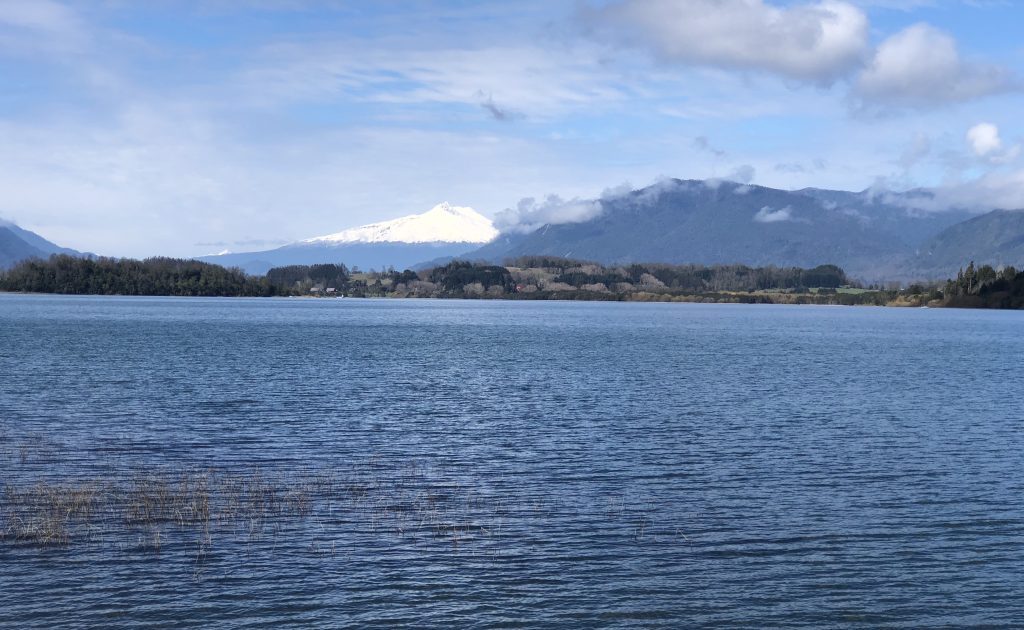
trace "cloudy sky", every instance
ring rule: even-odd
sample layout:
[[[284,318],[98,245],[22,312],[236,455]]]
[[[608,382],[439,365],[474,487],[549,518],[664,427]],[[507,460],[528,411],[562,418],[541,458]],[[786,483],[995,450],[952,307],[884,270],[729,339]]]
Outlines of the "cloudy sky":
[[[528,197],[592,198],[626,183],[638,188],[665,177],[729,177],[775,187],[889,188],[938,187],[946,200],[978,207],[1024,207],[1024,38],[1024,3],[1007,0],[827,0],[807,3],[772,0],[519,0],[515,2],[311,0],[0,1],[0,214],[65,246],[119,256],[188,255],[261,249],[359,224],[427,210],[442,199],[494,215]]]

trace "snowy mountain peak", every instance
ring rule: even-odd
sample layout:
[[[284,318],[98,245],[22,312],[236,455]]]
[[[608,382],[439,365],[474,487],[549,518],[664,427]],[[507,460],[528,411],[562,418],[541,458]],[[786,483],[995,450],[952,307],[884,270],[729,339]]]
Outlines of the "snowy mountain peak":
[[[468,207],[453,206],[444,201],[422,214],[405,216],[392,220],[352,228],[336,233],[304,240],[302,244],[382,243],[485,243],[494,239],[498,233],[490,220]]]
[[[438,204],[431,209],[428,213],[433,212],[444,212],[455,213],[455,208],[445,201],[439,204]]]

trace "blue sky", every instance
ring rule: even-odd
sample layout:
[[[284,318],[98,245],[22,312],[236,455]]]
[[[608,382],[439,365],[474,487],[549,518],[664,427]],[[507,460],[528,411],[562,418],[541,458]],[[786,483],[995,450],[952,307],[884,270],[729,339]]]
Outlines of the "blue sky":
[[[934,187],[940,192],[935,210],[954,204],[980,209],[1024,206],[1021,110],[1024,103],[1024,3],[976,0],[783,2],[779,0],[628,0],[487,2],[242,0],[175,2],[0,0],[0,215],[67,246],[116,256],[188,255],[261,249],[359,224],[421,212],[443,199],[493,215],[529,197],[592,198],[625,184],[640,188],[664,177],[729,177],[775,187],[889,188]]]

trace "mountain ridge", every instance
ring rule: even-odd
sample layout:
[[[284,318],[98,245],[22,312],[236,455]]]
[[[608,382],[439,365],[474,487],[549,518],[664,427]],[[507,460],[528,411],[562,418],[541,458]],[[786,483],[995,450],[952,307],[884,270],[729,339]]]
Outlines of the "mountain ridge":
[[[645,188],[602,198],[600,214],[583,222],[551,224],[525,234],[505,233],[466,257],[494,262],[526,255],[545,255],[581,258],[605,264],[660,262],[675,264],[733,264],[813,267],[822,264],[837,264],[858,277],[870,280],[902,279],[902,266],[920,245],[943,230],[971,216],[964,211],[954,210],[941,213],[925,213],[916,209],[918,192],[909,193],[914,199],[892,194],[886,196],[820,189],[790,191],[725,181],[668,180]]]
[[[0,218],[0,269],[9,268],[24,260],[35,258],[45,259],[54,254],[66,254],[76,256],[88,255],[69,248],[61,247],[37,234],[20,227],[16,223]]]
[[[950,277],[955,276],[957,271],[971,261],[979,265],[987,264],[997,268],[1005,266],[1024,267],[1024,210],[993,210],[949,227],[925,242],[908,262],[908,269],[924,269],[939,268],[947,270]]]

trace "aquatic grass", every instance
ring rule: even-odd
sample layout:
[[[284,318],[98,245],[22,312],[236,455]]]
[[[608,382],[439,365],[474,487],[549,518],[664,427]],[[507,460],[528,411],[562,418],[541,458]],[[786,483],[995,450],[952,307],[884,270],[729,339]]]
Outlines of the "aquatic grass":
[[[250,465],[229,461],[218,467],[163,459],[148,464],[145,452],[127,439],[105,441],[101,449],[78,449],[37,434],[12,439],[9,433],[0,433],[0,546],[45,549],[103,548],[189,559],[198,580],[211,556],[233,553],[313,553],[319,557],[332,556],[350,544],[403,545],[431,552],[465,552],[497,558],[506,550],[522,549],[522,544],[566,539],[555,527],[569,510],[551,493],[512,484],[505,478],[476,477],[455,465],[375,456],[356,461],[308,463],[292,468],[276,463]],[[621,541],[633,544],[655,541],[652,504],[640,504],[626,492],[617,492],[592,507],[593,526],[574,531],[573,535],[588,536],[590,530],[621,531]],[[667,529],[662,538],[679,539],[679,527]]]
[[[3,506],[19,506],[5,515],[0,533],[0,539],[10,538],[16,541],[42,546],[66,545],[70,542],[72,525],[76,523],[88,523],[96,509],[100,490],[98,484],[90,482],[74,485],[54,485],[44,482],[37,482],[28,488],[19,488],[5,485],[1,496]]]

